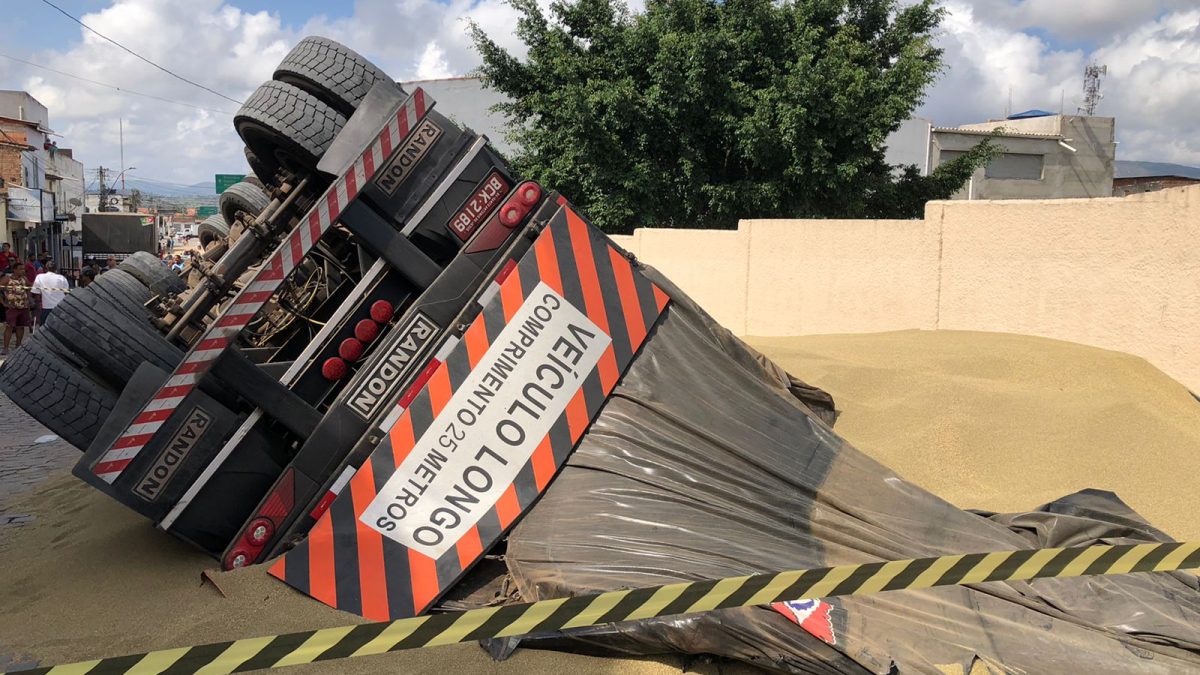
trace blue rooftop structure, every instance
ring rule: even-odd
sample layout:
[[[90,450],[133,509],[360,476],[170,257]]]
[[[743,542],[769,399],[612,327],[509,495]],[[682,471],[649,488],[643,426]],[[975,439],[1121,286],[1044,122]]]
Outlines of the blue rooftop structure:
[[[1005,119],[1012,120],[1033,118],[1051,116],[1058,114],[1038,109],[1033,109],[1010,115]]]

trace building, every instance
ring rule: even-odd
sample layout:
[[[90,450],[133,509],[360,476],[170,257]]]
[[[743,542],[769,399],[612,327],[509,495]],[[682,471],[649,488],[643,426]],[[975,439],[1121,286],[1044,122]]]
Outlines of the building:
[[[1112,195],[1115,163],[1115,118],[1062,115],[1033,109],[1004,119],[953,127],[939,127],[919,118],[908,120],[887,139],[886,160],[893,165],[916,165],[923,176],[938,166],[959,157],[997,130],[1003,134],[995,139],[1002,148],[1002,154],[977,171],[953,199],[1027,199],[1107,197]]]
[[[131,211],[131,196],[118,193],[110,190],[104,196],[104,211],[117,212],[127,212]],[[101,212],[101,196],[97,193],[90,193],[85,196],[85,205],[86,211],[90,213]]]
[[[59,147],[50,137],[56,135],[49,125],[47,108],[26,92],[3,90],[0,94],[0,189],[4,202],[0,211],[0,241],[8,242],[24,256],[46,253],[61,261],[70,270],[78,249],[79,219],[84,207],[83,164],[74,158],[71,150]]]
[[[1175,175],[1158,175],[1154,176],[1119,177],[1114,178],[1113,189],[1113,197],[1120,197],[1147,192],[1153,192],[1165,189],[1200,184],[1200,178]]]
[[[978,171],[955,198],[962,199],[1035,199],[1108,197],[1112,195],[1116,150],[1114,118],[1054,114],[1036,110],[1014,115],[1006,119],[949,128],[934,127],[933,140],[936,165],[960,156],[993,131],[1000,130],[1004,134],[998,141],[1004,152]]]

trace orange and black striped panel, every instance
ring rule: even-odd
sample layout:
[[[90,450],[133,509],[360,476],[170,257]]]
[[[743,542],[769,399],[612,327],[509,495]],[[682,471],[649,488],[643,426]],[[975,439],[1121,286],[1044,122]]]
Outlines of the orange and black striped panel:
[[[668,296],[640,273],[611,241],[564,204],[517,266],[507,278],[426,385],[302,543],[277,561],[270,572],[303,592],[327,604],[375,620],[397,619],[422,614],[505,534],[551,482],[668,305]],[[551,287],[612,339],[594,368],[582,378],[582,384],[500,498],[446,553],[436,560],[403,545],[360,522],[359,518],[480,360],[518,309],[541,282]]]

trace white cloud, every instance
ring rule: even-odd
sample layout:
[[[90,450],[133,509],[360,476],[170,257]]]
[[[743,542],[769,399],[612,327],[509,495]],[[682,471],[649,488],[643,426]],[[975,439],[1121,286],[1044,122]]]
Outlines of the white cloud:
[[[1043,32],[1063,31],[1067,16],[1052,13],[1051,5],[1075,8],[1082,22],[1103,20],[1114,25],[1119,17],[1135,17],[1141,22],[1131,24],[1127,18],[1117,34],[1090,34],[1097,46],[1094,50],[1057,48],[1047,40],[1024,31],[997,19],[997,5],[989,0],[953,0],[945,4],[950,11],[939,43],[946,51],[947,74],[931,90],[919,113],[938,124],[951,125],[1002,117],[1012,90],[1012,112],[1035,108],[1074,113],[1082,100],[1083,66],[1093,62],[1108,65],[1109,73],[1102,83],[1103,97],[1096,114],[1117,117],[1118,159],[1166,161],[1200,165],[1200,120],[1193,112],[1200,108],[1200,10],[1175,11],[1161,16],[1157,11],[1181,3],[1122,0],[1121,4],[1098,0],[1095,4],[1108,10],[1099,13],[1090,3],[1046,3],[1036,0],[1008,4],[1007,10],[1040,13]],[[1116,5],[1128,6],[1123,13]]]
[[[950,12],[941,39],[949,71],[932,90],[920,113],[940,124],[959,124],[1000,116],[1007,106],[1011,86],[1014,111],[1036,107],[1057,110],[1064,93],[1068,113],[1079,104],[1083,65],[1095,59],[1110,66],[1099,113],[1117,115],[1121,157],[1200,164],[1200,124],[1193,112],[1200,108],[1200,13],[1191,0],[1091,0],[1082,4],[1056,0],[946,0]],[[401,80],[466,74],[479,64],[467,33],[467,19],[475,20],[502,45],[520,55],[524,51],[515,34],[517,13],[502,0],[357,0],[350,18],[315,17],[298,31],[283,25],[277,14],[241,11],[236,0],[115,0],[105,9],[82,17],[85,22],[168,68],[241,101],[264,80],[295,42],[306,34],[322,34],[346,43]],[[89,168],[118,165],[118,119],[125,120],[125,165],[137,166],[137,175],[184,184],[210,179],[212,174],[243,169],[241,147],[228,114],[200,111],[118,93],[11,63],[0,67],[0,77],[26,88],[50,108],[51,126],[64,135],[59,144],[73,149]],[[176,80],[84,30],[68,48],[37,52],[28,58],[51,67],[157,96],[232,113],[237,105]],[[1083,39],[1095,52],[1058,46],[1063,40]]]
[[[416,75],[417,79],[435,79],[448,77],[454,75],[447,62],[445,52],[436,42],[431,41],[426,47],[419,60]]]

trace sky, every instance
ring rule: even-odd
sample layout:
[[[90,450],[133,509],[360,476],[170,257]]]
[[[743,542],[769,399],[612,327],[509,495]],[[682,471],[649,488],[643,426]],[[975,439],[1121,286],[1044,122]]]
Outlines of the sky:
[[[1198,0],[941,0],[949,13],[938,37],[948,67],[915,114],[945,127],[1003,117],[1011,102],[1012,113],[1033,108],[1073,113],[1081,103],[1084,66],[1092,62],[1109,66],[1097,114],[1117,117],[1118,159],[1200,164],[1200,4]],[[90,26],[166,68],[240,102],[264,81],[295,42],[312,33],[337,39],[371,59],[400,81],[468,74],[479,62],[466,33],[465,17],[473,19],[515,54],[522,51],[512,32],[516,13],[501,0],[52,0]],[[3,0],[6,22],[0,33],[0,89],[26,89],[50,109],[50,122],[60,147],[71,147],[86,167],[120,167],[119,126],[124,125],[124,153],[129,175],[184,185],[211,180],[212,174],[245,172],[240,142],[230,123],[238,104],[171,77],[92,34],[40,0]],[[89,84],[5,58],[14,57],[68,73],[177,102],[168,103]]]

